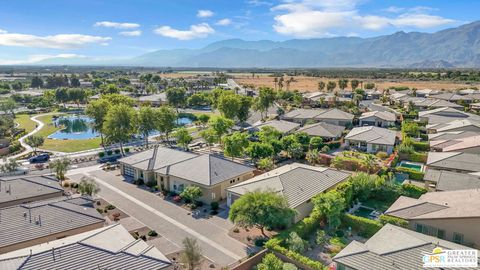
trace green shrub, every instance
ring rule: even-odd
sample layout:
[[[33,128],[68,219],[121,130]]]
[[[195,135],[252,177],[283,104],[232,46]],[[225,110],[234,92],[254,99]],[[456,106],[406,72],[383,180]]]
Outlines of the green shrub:
[[[104,211],[100,208],[95,209],[97,210],[97,213],[98,211],[101,215]]]
[[[340,147],[341,146],[341,142],[339,141],[331,141],[333,142],[329,142],[325,145],[327,146],[331,149],[336,149]]]
[[[392,224],[397,226],[404,227],[404,228],[408,227],[408,221],[407,221],[403,219],[386,215],[381,215],[379,219],[380,223],[384,225],[388,223],[388,224]]]
[[[409,179],[416,180],[423,180],[424,174],[423,172],[420,172],[410,168],[400,167],[396,167],[396,171],[399,172],[406,173],[409,175]]]
[[[379,159],[383,159],[382,160],[387,158],[389,157],[388,153],[381,151],[377,153],[376,155]]]
[[[427,153],[423,153],[413,152],[414,153],[410,153],[408,157],[409,160],[414,162],[425,163],[427,160],[428,155]]]
[[[254,240],[254,242],[255,246],[259,247],[263,247],[266,242],[268,239],[264,237],[256,237]]]
[[[102,158],[105,156],[105,152],[99,152],[98,155],[101,159]]]
[[[107,150],[107,154],[108,156],[112,155],[113,151],[111,150]]]
[[[342,218],[342,225],[346,228],[350,227],[351,229],[355,231],[360,235],[364,237],[369,238],[372,236],[381,229],[382,225],[380,222],[365,218],[348,214],[345,214]]]
[[[148,232],[148,236],[153,237],[158,236],[158,234],[155,230],[151,230]]]
[[[116,149],[114,150],[115,154],[120,154],[120,149]]]
[[[317,261],[311,259],[295,252],[289,250],[281,246],[280,247],[279,241],[277,238],[273,238],[271,239],[265,243],[265,246],[271,250],[278,252],[286,256],[291,259],[311,268],[311,269],[318,270],[324,270],[325,266],[321,263]]]
[[[130,151],[130,147],[129,149],[128,147],[124,149],[125,153],[129,153]]]
[[[417,186],[412,184],[403,184],[402,187],[403,195],[414,198],[418,198],[422,195],[426,193],[427,193],[428,190],[422,187]]]
[[[66,182],[64,182],[63,185],[63,187],[70,187],[70,183]]]
[[[430,150],[430,146],[428,142],[421,142],[413,141],[411,144],[413,148],[417,151],[428,151]]]
[[[108,204],[105,208],[105,210],[112,210],[116,208],[114,205],[110,204]]]
[[[217,202],[211,202],[210,204],[211,210],[215,211],[219,209],[219,203]]]
[[[283,266],[283,270],[298,270],[298,269],[294,264],[290,263],[284,263]]]

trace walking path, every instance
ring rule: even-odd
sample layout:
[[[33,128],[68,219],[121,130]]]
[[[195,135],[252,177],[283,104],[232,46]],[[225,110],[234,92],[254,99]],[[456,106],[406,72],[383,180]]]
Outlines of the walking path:
[[[205,257],[223,266],[227,266],[247,256],[248,247],[242,243],[228,236],[228,231],[232,228],[233,224],[227,220],[216,217],[208,219],[200,218],[196,219],[189,215],[190,212],[178,206],[164,200],[158,196],[152,193],[136,187],[135,185],[122,181],[122,177],[117,176],[112,173],[99,170],[70,176],[71,179],[78,181],[84,175],[92,177],[99,184],[101,189],[98,195],[111,203],[129,215],[155,230],[167,240],[177,247],[160,247],[161,251],[167,254],[175,251],[182,246],[182,242],[185,237],[191,237],[196,238],[203,251]]]

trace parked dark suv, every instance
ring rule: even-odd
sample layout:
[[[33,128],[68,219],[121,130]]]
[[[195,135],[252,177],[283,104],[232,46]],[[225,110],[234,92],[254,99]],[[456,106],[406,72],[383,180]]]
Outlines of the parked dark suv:
[[[40,163],[47,162],[50,158],[49,154],[41,154],[30,158],[29,161],[31,163]]]

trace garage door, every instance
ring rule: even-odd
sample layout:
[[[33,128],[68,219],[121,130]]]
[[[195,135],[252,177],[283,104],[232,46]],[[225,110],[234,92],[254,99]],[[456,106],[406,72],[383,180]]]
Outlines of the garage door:
[[[124,169],[124,176],[131,177],[133,178],[135,173],[135,169],[133,167],[125,166]]]

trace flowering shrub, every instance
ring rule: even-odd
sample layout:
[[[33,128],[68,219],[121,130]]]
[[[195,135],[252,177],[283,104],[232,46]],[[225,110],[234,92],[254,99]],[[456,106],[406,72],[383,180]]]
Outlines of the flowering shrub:
[[[177,195],[173,197],[173,201],[175,202],[179,202],[183,199],[179,196]]]

